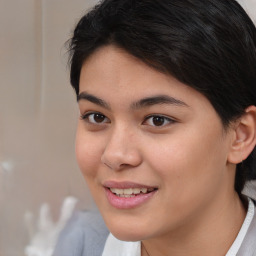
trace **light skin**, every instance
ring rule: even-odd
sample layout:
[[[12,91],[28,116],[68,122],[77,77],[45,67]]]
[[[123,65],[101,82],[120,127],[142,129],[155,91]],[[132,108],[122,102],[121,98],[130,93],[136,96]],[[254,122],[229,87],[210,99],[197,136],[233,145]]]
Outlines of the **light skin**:
[[[196,255],[225,255],[235,239],[244,220],[246,211],[234,189],[234,181],[236,164],[246,158],[255,147],[255,127],[256,120],[255,107],[248,108],[245,116],[225,130],[219,117],[210,103],[202,94],[178,81],[173,77],[154,70],[124,51],[113,46],[107,46],[99,49],[90,56],[84,63],[81,71],[78,102],[81,116],[78,123],[76,146],[77,159],[81,170],[88,184],[95,201],[110,231],[120,240],[133,241],[143,241],[142,255],[167,256]],[[151,198],[138,206],[126,209],[119,209],[111,205],[106,196],[104,184],[108,181],[123,182],[134,182],[158,189]]]

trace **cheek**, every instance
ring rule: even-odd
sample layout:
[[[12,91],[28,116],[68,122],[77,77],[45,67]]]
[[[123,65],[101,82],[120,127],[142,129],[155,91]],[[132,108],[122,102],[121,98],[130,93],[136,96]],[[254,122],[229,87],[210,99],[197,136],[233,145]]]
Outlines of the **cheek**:
[[[157,171],[163,182],[162,186],[170,193],[179,197],[180,202],[188,199],[192,200],[202,193],[209,194],[214,193],[215,189],[220,186],[223,179],[225,166],[226,166],[226,146],[225,141],[221,141],[221,133],[216,133],[216,131],[212,131],[212,134],[208,129],[207,134],[199,130],[196,133],[191,131],[173,136],[159,141],[156,147],[151,147],[148,152],[152,157],[148,157],[152,169]]]
[[[97,168],[101,162],[100,160],[101,158],[101,148],[95,136],[89,136],[91,135],[83,132],[78,128],[77,134],[76,137],[76,156],[79,167],[85,178],[89,178],[95,176],[96,176],[97,171],[96,173]]]

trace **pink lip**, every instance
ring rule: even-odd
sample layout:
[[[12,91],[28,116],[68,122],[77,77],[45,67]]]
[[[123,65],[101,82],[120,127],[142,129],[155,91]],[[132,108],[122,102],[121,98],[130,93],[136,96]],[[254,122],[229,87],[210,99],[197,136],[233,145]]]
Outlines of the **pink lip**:
[[[139,194],[133,197],[127,197],[129,198],[124,197],[120,197],[113,193],[111,191],[109,188],[117,188],[121,189],[130,188],[153,188],[153,187],[140,184],[131,182],[119,182],[109,181],[104,183],[105,190],[106,196],[110,204],[114,207],[118,209],[131,209],[139,206],[145,203],[153,197],[157,191],[157,190],[144,194]]]

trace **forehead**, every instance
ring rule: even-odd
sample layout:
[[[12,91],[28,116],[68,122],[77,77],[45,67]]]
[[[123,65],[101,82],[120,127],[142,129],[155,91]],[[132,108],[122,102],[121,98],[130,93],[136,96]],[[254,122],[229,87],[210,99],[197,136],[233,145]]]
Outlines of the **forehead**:
[[[142,98],[149,97],[156,95],[168,95],[184,102],[188,105],[199,104],[210,104],[207,98],[197,91],[190,87],[182,83],[172,76],[160,72],[150,67],[138,59],[121,49],[113,46],[106,46],[100,48],[89,57],[83,64],[80,77],[80,93],[85,92],[94,95],[107,101],[117,101],[117,98],[123,102],[129,99],[134,101]]]
[[[120,48],[111,45],[102,47],[96,50],[84,63],[81,70],[80,82],[86,81],[82,78],[86,77],[87,81],[92,81],[92,79],[96,84],[99,79],[100,84],[104,78],[104,85],[111,81],[114,86],[119,84],[126,85],[136,84],[140,82],[143,84],[151,82],[149,81],[162,80],[168,78],[167,76],[153,69],[137,58],[128,53],[124,50]],[[135,84],[135,80],[137,81]],[[83,82],[81,85],[83,86]]]

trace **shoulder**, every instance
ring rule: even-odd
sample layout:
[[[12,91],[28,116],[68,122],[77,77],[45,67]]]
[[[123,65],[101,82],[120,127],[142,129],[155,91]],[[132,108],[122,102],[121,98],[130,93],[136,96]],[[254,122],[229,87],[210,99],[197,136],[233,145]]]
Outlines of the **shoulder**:
[[[85,211],[83,212],[76,212],[70,220],[60,235],[55,249],[54,256],[101,256],[107,237],[109,233],[99,212],[95,211]]]

